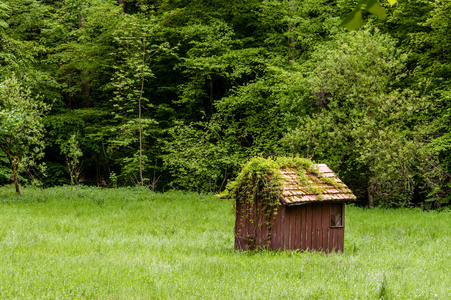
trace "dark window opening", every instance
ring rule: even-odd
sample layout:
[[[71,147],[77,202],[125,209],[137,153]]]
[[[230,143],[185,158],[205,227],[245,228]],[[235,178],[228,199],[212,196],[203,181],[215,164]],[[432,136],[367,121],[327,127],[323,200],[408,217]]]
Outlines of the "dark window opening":
[[[343,203],[331,203],[330,212],[330,227],[343,227]]]

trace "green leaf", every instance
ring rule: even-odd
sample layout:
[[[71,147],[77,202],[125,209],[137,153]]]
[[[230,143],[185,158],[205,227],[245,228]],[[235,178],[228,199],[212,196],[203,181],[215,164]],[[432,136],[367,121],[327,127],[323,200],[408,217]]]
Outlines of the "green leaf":
[[[388,3],[392,6],[396,4],[397,2],[397,0],[387,0]]]
[[[353,12],[352,12],[342,21],[341,26],[343,26],[350,31],[358,29],[363,23],[362,17],[361,4],[359,3],[358,5]]]
[[[387,15],[384,9],[377,0],[369,0],[367,4],[367,11],[383,19],[384,19],[388,16]]]
[[[381,5],[378,0],[360,0],[352,12],[346,16],[346,18],[342,21],[341,26],[343,26],[349,30],[354,30],[359,29],[363,22],[362,15],[362,7],[365,7],[367,11],[383,19],[386,19],[387,15],[384,9]],[[398,0],[386,0],[391,4],[389,5],[394,5]]]

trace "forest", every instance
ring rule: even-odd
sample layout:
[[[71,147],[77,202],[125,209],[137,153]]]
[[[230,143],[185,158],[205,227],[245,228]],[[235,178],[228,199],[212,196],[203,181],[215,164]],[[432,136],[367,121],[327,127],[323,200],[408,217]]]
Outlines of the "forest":
[[[344,18],[352,12],[358,2],[345,0],[153,0],[0,0],[0,185],[12,185],[18,193],[23,185],[34,185],[44,188],[61,185],[91,185],[103,187],[146,186],[155,192],[175,189],[216,193],[224,189],[246,161],[255,156],[272,157],[287,155],[305,157],[328,165],[348,185],[363,204],[389,206],[414,206],[437,208],[451,203],[451,0],[402,0],[392,6],[386,1],[381,2],[386,17],[382,19],[362,9],[363,24],[357,30],[348,30],[341,25]]]

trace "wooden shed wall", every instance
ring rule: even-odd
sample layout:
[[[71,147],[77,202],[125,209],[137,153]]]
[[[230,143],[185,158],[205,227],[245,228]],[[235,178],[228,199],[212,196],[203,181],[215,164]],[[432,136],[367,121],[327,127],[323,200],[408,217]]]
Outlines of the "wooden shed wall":
[[[235,229],[235,248],[243,250],[253,250],[262,247],[268,246],[273,249],[290,250],[294,250],[298,249],[302,250],[311,249],[329,252],[334,251],[343,251],[344,239],[344,203],[340,203],[342,212],[342,227],[331,227],[331,205],[338,205],[325,202],[318,202],[294,206],[279,205],[276,216],[268,220],[264,213],[261,202],[257,200],[252,205],[248,203],[237,202],[237,209]],[[268,240],[268,229],[267,222],[271,223],[270,232],[270,240]]]

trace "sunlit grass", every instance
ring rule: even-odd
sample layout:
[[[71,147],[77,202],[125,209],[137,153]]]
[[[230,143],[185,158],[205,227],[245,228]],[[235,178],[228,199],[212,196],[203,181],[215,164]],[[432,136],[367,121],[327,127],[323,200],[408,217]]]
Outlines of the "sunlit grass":
[[[233,234],[234,216],[229,202],[207,195],[172,191],[164,194],[155,194],[146,189],[103,189],[80,187],[75,193],[70,187],[54,188],[43,191],[26,189],[22,196],[16,196],[10,187],[0,188],[0,298],[43,299],[101,298],[106,299],[175,299],[200,298],[223,299],[262,299],[266,298],[309,299],[443,299],[451,297],[449,266],[451,262],[451,213],[408,210],[365,209],[348,206],[346,219],[345,252],[326,255],[314,252],[241,252],[233,250]]]

